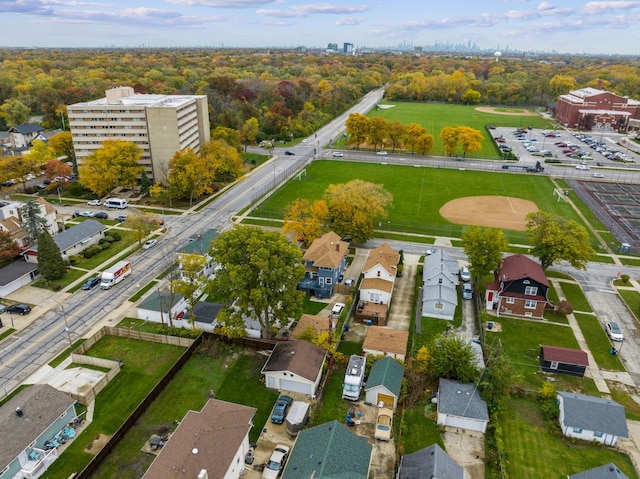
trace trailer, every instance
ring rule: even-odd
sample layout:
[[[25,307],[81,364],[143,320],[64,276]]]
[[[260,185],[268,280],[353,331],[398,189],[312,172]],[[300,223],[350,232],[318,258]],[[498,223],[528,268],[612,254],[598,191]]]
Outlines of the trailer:
[[[350,358],[344,380],[342,398],[353,401],[357,401],[360,396],[360,392],[364,384],[365,365],[366,361],[365,356],[352,355]]]
[[[120,261],[114,265],[103,272],[101,278],[100,288],[104,290],[109,289],[123,280],[131,273],[131,263],[128,261]]]
[[[287,415],[285,423],[286,430],[292,437],[297,436],[298,432],[308,423],[309,415],[309,403],[302,401],[294,401],[291,406]]]

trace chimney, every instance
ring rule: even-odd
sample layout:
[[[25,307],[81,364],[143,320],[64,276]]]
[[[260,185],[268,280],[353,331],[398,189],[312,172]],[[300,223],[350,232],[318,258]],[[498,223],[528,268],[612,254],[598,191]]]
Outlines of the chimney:
[[[338,251],[340,251],[340,246],[339,242],[336,242],[336,251],[340,252]]]
[[[601,90],[603,86],[603,81],[602,79],[598,79],[597,85],[597,89],[600,89]]]
[[[197,477],[197,479],[208,479],[208,474],[206,469],[202,469],[199,473]]]

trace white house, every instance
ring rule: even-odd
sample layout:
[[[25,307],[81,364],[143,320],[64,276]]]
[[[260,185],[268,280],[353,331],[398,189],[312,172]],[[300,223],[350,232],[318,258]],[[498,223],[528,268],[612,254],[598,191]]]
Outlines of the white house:
[[[485,433],[489,420],[488,409],[485,401],[481,398],[478,390],[475,384],[471,383],[464,384],[454,380],[440,378],[439,383],[437,410],[437,424]]]
[[[394,283],[385,279],[375,278],[363,278],[360,285],[360,300],[373,303],[390,305],[392,293]]]
[[[393,283],[396,277],[400,254],[394,250],[385,242],[378,247],[371,250],[363,268],[363,277],[366,279],[375,278],[384,280]]]
[[[262,370],[266,386],[272,389],[302,393],[313,398],[319,385],[326,356],[326,350],[322,348],[304,340],[290,340],[277,343]]]
[[[98,220],[88,219],[54,236],[53,240],[60,250],[63,259],[67,259],[72,256],[80,254],[85,249],[91,246],[99,243],[101,239],[105,237],[105,227]],[[38,246],[34,245],[27,250],[23,255],[28,262],[37,263]]]
[[[11,233],[13,239],[23,251],[32,245],[28,237],[28,232],[22,227],[22,208],[25,203],[13,201],[0,201],[0,230]],[[39,216],[46,221],[46,228],[52,236],[56,235],[59,231],[59,227],[55,208],[43,198],[36,199],[39,209]]]

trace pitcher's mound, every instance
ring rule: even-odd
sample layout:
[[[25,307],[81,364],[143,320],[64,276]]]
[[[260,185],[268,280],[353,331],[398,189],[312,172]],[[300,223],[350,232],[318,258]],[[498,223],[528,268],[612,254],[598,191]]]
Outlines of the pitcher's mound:
[[[538,207],[534,202],[517,198],[498,196],[476,196],[459,198],[448,202],[439,210],[440,215],[452,223],[500,228],[523,231],[526,229],[526,214],[538,211]]]

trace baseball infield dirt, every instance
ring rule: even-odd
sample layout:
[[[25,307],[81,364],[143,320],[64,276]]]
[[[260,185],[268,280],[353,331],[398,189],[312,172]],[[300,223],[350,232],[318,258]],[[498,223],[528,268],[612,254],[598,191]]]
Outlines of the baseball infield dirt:
[[[440,215],[452,223],[492,227],[523,231],[526,229],[526,214],[538,211],[537,205],[531,201],[511,197],[497,196],[476,196],[459,198],[448,202],[439,210]]]
[[[526,110],[516,109],[512,111],[501,111],[493,107],[476,107],[475,110],[486,113],[498,114],[502,115],[525,116],[540,116],[536,113]]]

